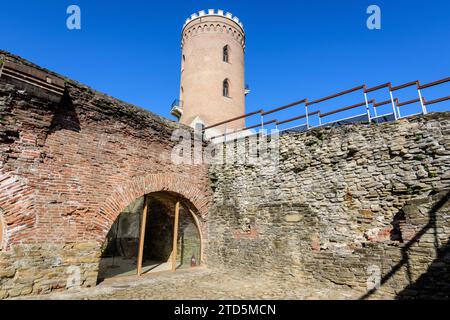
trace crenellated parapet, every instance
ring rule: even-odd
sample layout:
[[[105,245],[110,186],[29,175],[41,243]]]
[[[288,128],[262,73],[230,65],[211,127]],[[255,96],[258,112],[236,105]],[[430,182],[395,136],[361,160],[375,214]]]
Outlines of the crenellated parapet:
[[[193,14],[186,20],[182,30],[182,47],[186,40],[195,35],[206,33],[223,33],[228,34],[231,36],[245,48],[245,33],[243,24],[238,17],[235,16],[231,13],[220,10],[209,9],[208,11],[202,10]]]
[[[218,16],[225,17],[237,23],[242,29],[242,31],[244,31],[244,27],[242,22],[241,22],[237,16],[233,16],[233,14],[229,12],[224,13],[224,11],[219,9],[218,10],[210,9],[209,9],[207,13],[205,10],[202,10],[197,13],[192,14],[189,18],[187,18],[183,27],[183,30],[186,25],[195,20],[203,17],[210,16]]]

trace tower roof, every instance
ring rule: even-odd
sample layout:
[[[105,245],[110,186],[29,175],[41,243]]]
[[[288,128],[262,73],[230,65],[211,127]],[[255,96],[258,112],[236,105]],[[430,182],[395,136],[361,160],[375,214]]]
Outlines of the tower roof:
[[[198,12],[193,14],[188,18],[186,20],[184,25],[183,26],[183,30],[186,25],[195,20],[201,18],[209,16],[219,16],[227,18],[233,21],[239,25],[242,29],[244,32],[244,27],[242,22],[240,21],[238,17],[235,16],[234,17],[232,13],[228,12],[224,13],[224,11],[219,9],[218,10],[212,9],[208,9],[208,11],[202,10]]]

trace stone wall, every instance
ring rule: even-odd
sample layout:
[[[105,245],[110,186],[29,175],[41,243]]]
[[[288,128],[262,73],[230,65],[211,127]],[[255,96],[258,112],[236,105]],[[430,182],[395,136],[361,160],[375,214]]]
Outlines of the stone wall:
[[[425,296],[431,292],[436,296],[448,296],[450,290],[449,271],[450,254],[447,249],[450,233],[449,213],[450,171],[450,112],[413,117],[395,122],[376,125],[352,125],[333,128],[318,128],[305,133],[291,133],[283,135],[278,140],[279,158],[271,164],[263,159],[259,162],[217,164],[210,167],[210,179],[214,194],[214,204],[209,213],[209,238],[206,256],[208,267],[233,269],[243,272],[265,272],[304,280],[338,284],[365,291],[381,277],[381,292],[402,297]],[[226,149],[236,148],[242,156],[246,140],[240,140],[236,145],[228,144]],[[368,290],[367,298],[374,292]]]
[[[65,243],[54,243],[44,242],[37,244],[22,244],[12,245],[10,249],[0,253],[0,299],[22,295],[37,294],[43,294],[48,293],[54,290],[71,289],[79,286],[88,287],[95,286],[97,282],[98,265],[100,254],[100,249],[97,243],[93,242]]]
[[[80,280],[84,286],[94,285],[96,281],[100,246],[118,214],[128,205],[142,195],[163,190],[177,194],[188,200],[203,218],[207,214],[210,195],[208,184],[207,169],[205,165],[175,165],[171,160],[171,152],[176,142],[171,140],[172,133],[179,128],[188,128],[93,90],[86,86],[43,69],[9,53],[0,51],[0,61],[10,61],[47,73],[52,77],[64,80],[65,92],[61,99],[43,90],[4,76],[0,77],[0,204],[4,235],[0,247],[0,299],[24,294],[45,292],[58,288],[66,287],[70,267],[79,266]]]

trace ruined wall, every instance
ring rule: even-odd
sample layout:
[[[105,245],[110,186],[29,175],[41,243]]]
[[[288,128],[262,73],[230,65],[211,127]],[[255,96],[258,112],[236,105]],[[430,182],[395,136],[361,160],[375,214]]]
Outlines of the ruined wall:
[[[279,138],[279,159],[271,164],[265,160],[258,163],[232,164],[228,163],[210,166],[210,177],[214,195],[214,205],[209,214],[209,239],[207,253],[209,267],[233,269],[243,272],[265,272],[313,282],[318,281],[337,284],[367,291],[367,282],[374,283],[378,273],[382,277],[380,290],[384,293],[405,297],[426,296],[431,294],[441,297],[448,296],[450,290],[449,271],[450,255],[448,249],[450,230],[449,211],[450,173],[450,112],[414,117],[380,125],[359,125],[314,129],[305,133],[290,133]],[[237,145],[241,154],[245,143],[242,139]]]
[[[0,208],[4,231],[0,251],[0,299],[30,293],[42,293],[68,286],[68,276],[79,277],[83,286],[91,286],[96,284],[100,247],[117,215],[129,204],[144,194],[164,190],[178,194],[189,200],[202,216],[206,215],[209,199],[207,168],[203,165],[174,165],[171,160],[171,151],[176,142],[170,140],[172,134],[180,125],[128,104],[95,91],[83,85],[42,69],[8,53],[0,51],[0,60],[11,61],[46,72],[52,77],[64,80],[64,96],[60,99],[43,90],[3,76],[0,79]]]

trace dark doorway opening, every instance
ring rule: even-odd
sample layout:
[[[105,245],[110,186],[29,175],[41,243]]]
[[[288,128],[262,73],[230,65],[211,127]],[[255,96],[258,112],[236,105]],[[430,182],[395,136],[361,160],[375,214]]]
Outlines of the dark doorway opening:
[[[202,258],[201,235],[199,227],[199,222],[195,215],[193,207],[184,199],[175,194],[167,192],[157,192],[138,198],[126,208],[117,218],[111,228],[103,245],[98,277],[99,281],[112,278],[145,274],[164,271],[174,271],[181,268],[189,268],[200,265]],[[177,235],[176,242],[173,236]]]

